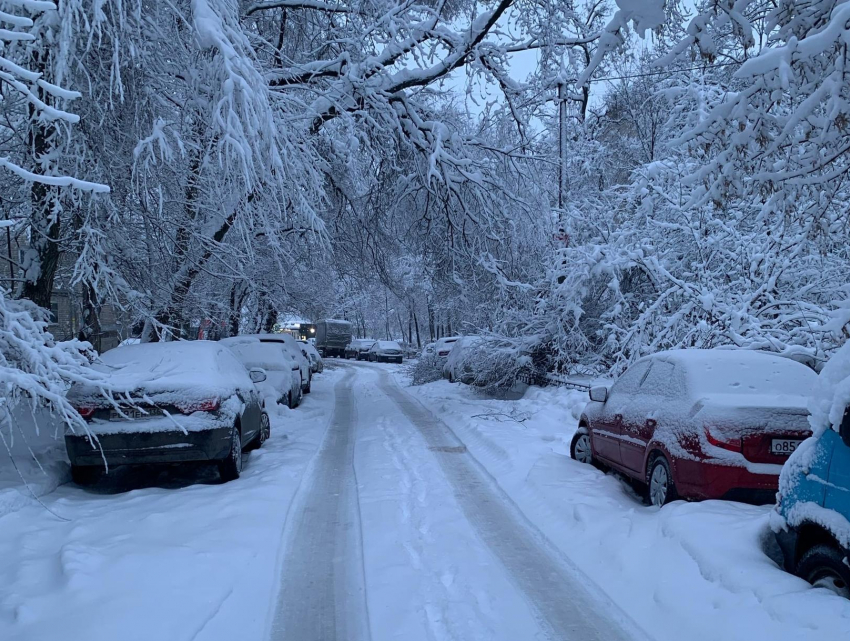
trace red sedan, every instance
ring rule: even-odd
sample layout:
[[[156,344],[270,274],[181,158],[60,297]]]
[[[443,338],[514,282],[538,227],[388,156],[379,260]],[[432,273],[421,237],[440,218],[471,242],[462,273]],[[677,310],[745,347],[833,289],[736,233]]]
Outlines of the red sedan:
[[[805,365],[777,355],[745,350],[692,350],[665,351],[638,360],[609,388],[601,385],[590,390],[591,399],[580,418],[579,428],[571,443],[571,456],[580,462],[602,464],[646,485],[649,502],[658,507],[679,497],[690,500],[727,499],[759,503],[774,503],[781,467],[797,446],[811,434],[807,419],[807,400],[817,375]]]

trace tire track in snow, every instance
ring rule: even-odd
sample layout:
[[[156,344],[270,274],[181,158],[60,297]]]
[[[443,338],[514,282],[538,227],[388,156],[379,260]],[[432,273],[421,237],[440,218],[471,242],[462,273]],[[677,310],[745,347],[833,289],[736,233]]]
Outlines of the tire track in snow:
[[[525,516],[470,453],[448,425],[437,418],[395,384],[387,372],[381,371],[381,388],[422,435],[437,459],[465,515],[478,534],[508,571],[518,587],[536,610],[553,638],[564,641],[634,641],[647,639],[646,634],[583,573],[565,558]]]
[[[356,421],[352,389],[352,374],[336,383],[334,413],[321,446],[310,466],[291,508],[284,535],[281,582],[269,641],[370,641],[370,635],[365,591],[360,518],[356,479],[353,466],[354,432]]]

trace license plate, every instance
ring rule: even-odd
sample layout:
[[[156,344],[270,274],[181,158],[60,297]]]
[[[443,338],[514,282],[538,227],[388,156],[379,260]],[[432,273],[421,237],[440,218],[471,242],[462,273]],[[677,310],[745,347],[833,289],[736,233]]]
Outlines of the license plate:
[[[794,452],[802,441],[798,439],[772,439],[770,450],[771,454],[787,456]]]
[[[137,408],[123,408],[121,413],[114,409],[110,410],[110,420],[142,419],[163,416],[164,412],[158,408],[145,408],[144,410]]]

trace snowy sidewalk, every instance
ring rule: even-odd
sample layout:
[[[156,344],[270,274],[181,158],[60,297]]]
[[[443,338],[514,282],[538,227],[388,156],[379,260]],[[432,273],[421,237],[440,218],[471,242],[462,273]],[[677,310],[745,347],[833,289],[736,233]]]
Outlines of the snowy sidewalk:
[[[248,455],[242,479],[223,485],[217,483],[215,471],[168,475],[166,488],[151,487],[120,493],[103,493],[112,486],[100,484],[89,491],[69,484],[44,497],[45,504],[69,521],[60,521],[35,504],[0,517],[0,638],[4,641],[183,641],[262,640],[267,633],[280,574],[278,553],[288,508],[306,466],[323,437],[334,405],[333,381],[343,372],[331,369],[316,381],[313,392],[299,409],[272,416],[272,437],[263,448]]]
[[[657,641],[751,641],[758,638],[774,641],[834,641],[850,638],[850,603],[825,591],[813,589],[803,581],[782,571],[762,550],[770,507],[756,507],[730,502],[674,503],[659,510],[644,506],[631,489],[614,476],[570,460],[568,447],[587,394],[553,388],[531,388],[521,401],[486,400],[466,386],[439,382],[405,389],[447,423],[533,523]],[[397,377],[404,386],[407,379],[399,373]]]

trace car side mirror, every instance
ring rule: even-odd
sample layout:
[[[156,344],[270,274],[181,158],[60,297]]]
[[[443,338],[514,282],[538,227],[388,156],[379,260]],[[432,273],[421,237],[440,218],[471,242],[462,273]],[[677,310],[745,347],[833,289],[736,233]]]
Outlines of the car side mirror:
[[[266,371],[261,368],[252,368],[249,372],[249,376],[253,383],[260,383],[266,381],[267,377]]]
[[[850,406],[845,411],[841,424],[839,428],[839,434],[842,440],[847,447],[850,447]]]
[[[607,386],[601,385],[603,386],[595,386],[590,388],[589,394],[591,401],[605,403],[606,402],[609,394],[609,390]]]

